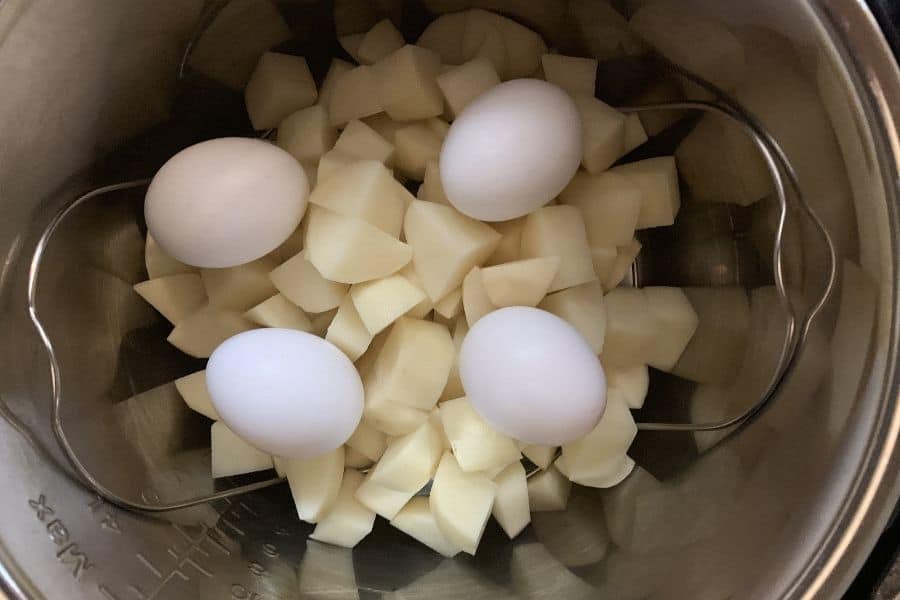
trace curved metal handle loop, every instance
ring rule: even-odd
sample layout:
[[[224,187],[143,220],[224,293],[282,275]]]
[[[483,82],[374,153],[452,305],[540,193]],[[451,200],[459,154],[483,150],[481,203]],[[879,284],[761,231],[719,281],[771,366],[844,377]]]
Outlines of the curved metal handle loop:
[[[62,422],[60,411],[62,386],[59,367],[52,341],[40,318],[36,301],[40,270],[44,254],[55,232],[66,217],[84,203],[107,194],[146,186],[150,180],[142,179],[103,187],[82,195],[55,215],[39,239],[29,267],[27,287],[27,299],[29,316],[44,346],[50,366],[52,399],[51,412],[52,428],[58,444],[78,475],[84,482],[105,500],[121,508],[151,512],[164,512],[189,507],[246,493],[279,484],[283,479],[273,479],[240,486],[212,494],[171,503],[151,504],[136,502],[126,499],[111,491],[86,468],[71,445]]]

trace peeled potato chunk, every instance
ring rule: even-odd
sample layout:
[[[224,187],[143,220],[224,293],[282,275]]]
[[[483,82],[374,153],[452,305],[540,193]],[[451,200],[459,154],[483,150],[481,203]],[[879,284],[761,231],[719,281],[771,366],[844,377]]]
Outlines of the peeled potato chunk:
[[[648,349],[647,364],[664,371],[670,371],[678,361],[697,328],[699,319],[690,302],[681,289],[674,287],[647,287],[642,289],[649,303],[650,311],[656,321],[657,333],[654,342]]]
[[[597,59],[551,54],[544,54],[541,58],[544,76],[547,81],[560,87],[572,95],[584,95],[591,96],[595,95],[596,78],[598,63]]]
[[[596,280],[590,249],[583,219],[579,210],[571,206],[546,206],[528,215],[525,219],[521,235],[521,258],[532,258],[554,256],[560,259],[560,267],[547,292],[552,292]]]
[[[428,420],[428,412],[393,402],[387,393],[387,387],[372,373],[364,380],[366,395],[364,417],[373,427],[389,436],[402,436],[413,432]]]
[[[598,282],[590,282],[549,295],[540,303],[539,307],[562,318],[578,330],[589,344],[595,353],[599,354],[603,350],[607,323],[607,315],[603,299],[603,289]]]
[[[201,275],[210,306],[225,309],[245,311],[275,294],[277,292],[268,275],[274,264],[268,259],[264,258],[249,263],[229,268],[209,269],[201,269]]]
[[[437,53],[444,64],[457,65],[464,62],[462,43],[466,25],[466,12],[458,12],[440,16],[428,25],[418,39],[416,45],[429,49]]]
[[[508,466],[498,475],[493,479],[498,489],[492,510],[492,514],[501,526],[510,539],[515,538],[531,521],[529,498],[525,470],[521,463],[517,461]]]
[[[452,544],[468,554],[474,555],[480,542],[494,503],[497,487],[491,480],[479,473],[466,473],[462,471],[453,455],[448,452],[443,455],[436,471],[429,499],[430,508],[441,531]]]
[[[629,367],[606,367],[605,372],[608,389],[616,389],[630,409],[639,409],[643,406],[649,387],[649,373],[646,365],[637,365]]]
[[[373,336],[366,327],[361,318],[349,293],[341,303],[336,314],[327,329],[325,339],[339,348],[353,361],[361,357],[371,343]]]
[[[583,131],[583,151],[582,164],[587,171],[593,174],[598,174],[606,170],[624,153],[625,141],[625,115],[591,95],[578,95],[573,98],[581,116]]]
[[[444,106],[442,94],[436,82],[440,69],[440,56],[429,49],[413,45],[405,45],[381,59],[372,67],[376,70],[381,104],[389,117],[399,121],[412,121],[442,115]]]
[[[633,288],[617,288],[610,291],[604,298],[607,313],[606,332],[602,355],[603,364],[611,366],[631,366],[645,363],[651,347],[656,341],[656,324],[647,299],[642,290]]]
[[[491,300],[484,285],[483,276],[483,270],[476,266],[469,273],[463,281],[462,290],[462,302],[465,315],[469,327],[473,326],[480,318],[498,308]]]
[[[315,523],[331,509],[337,499],[344,472],[345,453],[343,446],[318,457],[306,459],[281,459],[282,468],[289,483],[299,518],[310,523]]]
[[[443,299],[434,304],[434,309],[435,313],[447,319],[454,319],[460,312],[462,308],[462,289],[458,288],[444,297]]]
[[[514,440],[497,431],[478,414],[465,397],[444,402],[440,406],[440,414],[443,427],[459,466],[464,472],[486,471],[504,467],[519,460],[520,452]]]
[[[373,461],[352,448],[348,446],[344,446],[345,454],[345,466],[356,469],[366,469],[372,466]]]
[[[261,303],[244,313],[244,318],[263,327],[270,327],[294,329],[301,331],[308,332],[312,329],[312,325],[308,317],[302,310],[279,293]]]
[[[290,259],[275,269],[270,274],[270,278],[280,293],[285,297],[305,311],[312,313],[320,313],[338,307],[350,288],[347,284],[333,282],[324,278],[308,260],[306,252],[304,251]]]
[[[355,492],[362,482],[363,476],[355,470],[347,469],[344,474],[337,500],[330,511],[320,519],[310,538],[317,541],[329,543],[342,547],[352,548],[371,532],[375,518],[375,513],[364,506],[355,498]]]
[[[169,343],[189,355],[199,358],[208,358],[219,344],[239,333],[250,330],[255,328],[254,324],[248,321],[239,312],[209,307],[204,307],[179,322],[167,338]]]
[[[571,489],[571,481],[556,468],[552,466],[527,480],[527,487],[531,512],[564,510],[566,506]]]
[[[141,297],[158,311],[173,324],[177,324],[181,320],[203,307],[207,301],[207,296],[200,276],[193,273],[183,273],[156,278],[135,285],[134,289]]]
[[[637,428],[628,406],[625,402],[623,395],[616,390],[611,390],[607,395],[607,405],[603,416],[594,429],[584,437],[572,443],[565,445],[562,450],[567,476],[574,482],[595,487],[610,487],[618,483],[618,480],[608,486],[599,484],[606,482],[607,478],[618,473],[617,465],[621,462],[637,433]]]
[[[361,63],[366,64],[372,64],[402,47],[405,43],[402,35],[389,19],[383,19],[370,29],[362,39],[356,53]]]
[[[317,97],[316,85],[306,62],[305,58],[272,52],[267,52],[259,60],[245,91],[245,99],[248,113],[254,128],[259,131],[277,127],[281,121],[294,112],[313,105]]]
[[[413,263],[428,296],[434,301],[438,301],[461,285],[465,277],[473,267],[481,263],[494,251],[502,236],[486,224],[470,219],[449,206],[417,200],[410,205],[405,217],[404,232],[413,252]]]
[[[309,260],[324,277],[332,281],[351,284],[381,278],[396,272],[408,263],[412,257],[411,247],[359,218],[343,216],[318,206],[310,206],[309,227],[307,235],[307,255]]]
[[[153,237],[148,234],[146,239],[144,256],[146,269],[150,279],[160,278],[166,276],[187,273],[198,273],[199,269],[193,266],[187,265],[168,255],[157,243]]]
[[[460,549],[451,543],[440,529],[430,507],[428,497],[413,497],[391,520],[391,525],[442,555],[449,558],[459,553]]]
[[[213,420],[220,421],[220,417],[213,404],[206,385],[206,376],[205,369],[188,375],[175,380],[174,384],[177,390],[189,408]]]
[[[415,431],[392,441],[370,475],[373,482],[392,490],[414,494],[428,483],[434,472],[443,451],[443,445],[439,432],[427,421]]]
[[[334,149],[361,160],[374,160],[389,165],[394,153],[394,145],[369,126],[359,120],[353,120],[348,123],[334,145]]]
[[[396,274],[384,278],[355,285],[351,287],[350,296],[365,327],[373,336],[383,330],[426,298],[425,293],[402,275]]]
[[[332,177],[342,168],[357,162],[358,158],[339,149],[332,149],[321,156],[316,167],[316,178],[317,184],[323,182]]]
[[[553,462],[556,455],[557,448],[553,446],[540,445],[536,444],[520,444],[521,453],[538,467],[543,470],[547,469]]]
[[[359,66],[343,74],[336,79],[327,109],[330,117],[331,124],[339,127],[355,119],[359,119],[380,113],[384,110],[379,97],[379,83],[372,66]]]
[[[623,152],[626,154],[632,150],[644,144],[649,139],[646,131],[640,119],[639,115],[637,112],[626,115],[625,126],[625,144]]]
[[[515,261],[521,259],[521,232],[526,218],[520,218],[507,221],[498,222],[494,222],[490,224],[502,237],[495,250],[487,260],[485,264],[491,266]]]
[[[347,446],[355,450],[372,461],[376,461],[380,459],[384,452],[386,447],[386,436],[362,420],[346,443]]]
[[[425,176],[428,163],[439,159],[442,142],[442,138],[432,127],[425,123],[413,123],[397,130],[394,139],[396,149],[394,163],[401,174],[415,180],[422,181]]]
[[[577,207],[581,212],[585,225],[588,241],[592,248],[600,246],[624,246],[632,240],[642,205],[642,193],[640,188],[625,177],[611,172],[605,172],[598,175],[591,175],[585,172],[579,172],[561,193],[560,198],[563,203]]]
[[[273,461],[270,455],[255,448],[239,437],[222,422],[218,421],[211,426],[212,476],[218,478],[244,474],[273,468]]]
[[[334,145],[337,135],[335,128],[330,124],[327,112],[323,106],[316,105],[295,112],[284,118],[278,126],[277,145],[291,154],[298,162],[311,161],[316,161]]]
[[[498,85],[501,81],[494,66],[491,61],[483,57],[479,57],[458,66],[453,67],[442,73],[437,77],[437,83],[443,94],[447,105],[449,116],[455,119],[470,102],[492,87]]]
[[[458,361],[459,351],[469,328],[466,316],[459,313],[453,326],[453,342],[455,350],[455,356],[447,384],[441,394],[440,400],[443,401],[461,397],[465,394],[463,389],[458,370]]]
[[[394,403],[426,411],[435,406],[447,382],[456,353],[453,341],[447,329],[440,324],[403,317],[396,321],[373,367],[374,374],[381,389]]]
[[[436,160],[429,160],[426,164],[423,182],[419,188],[416,196],[419,200],[449,205],[450,203],[445,194],[440,178],[438,161]]]
[[[511,262],[484,268],[482,272],[482,280],[485,291],[493,304],[499,307],[518,306],[536,306],[545,296],[559,269],[560,261],[558,257],[550,256]]]
[[[350,62],[337,58],[333,58],[320,88],[317,103],[327,110],[330,105],[330,100],[333,93],[337,80],[344,74],[356,67]]]
[[[360,160],[338,168],[334,175],[321,182],[310,195],[310,203],[327,209],[341,215],[361,219],[394,237],[399,237],[402,227],[405,210],[404,196],[405,190],[382,163],[374,160]]]
[[[642,247],[641,243],[634,239],[627,244],[615,248],[615,256],[611,264],[608,268],[606,276],[602,281],[605,289],[610,291],[628,278],[631,273],[635,261]]]
[[[675,161],[673,156],[663,156],[626,164],[615,167],[610,171],[623,176],[641,189],[642,201],[640,212],[636,225],[636,229],[641,229],[672,225],[680,207],[680,195]]]
[[[410,500],[416,492],[407,492],[394,490],[379,484],[373,480],[370,473],[356,490],[355,497],[360,503],[380,516],[388,520],[393,519]]]

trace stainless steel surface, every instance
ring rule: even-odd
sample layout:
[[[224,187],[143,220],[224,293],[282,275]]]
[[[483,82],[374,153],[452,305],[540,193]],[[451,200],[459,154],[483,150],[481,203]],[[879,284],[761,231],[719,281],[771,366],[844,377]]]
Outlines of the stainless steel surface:
[[[44,228],[70,199],[108,182],[144,178],[178,148],[213,134],[250,134],[238,96],[197,80],[175,97],[174,72],[203,7],[201,1],[93,0],[73,6],[49,0],[8,0],[0,4],[0,81],[9,82],[0,101],[0,393],[4,408],[0,446],[5,485],[0,490],[0,578],[11,597],[84,598],[553,598],[838,598],[868,552],[900,495],[897,390],[897,202],[900,81],[895,63],[862,4],[851,0],[728,2],[682,1],[685,11],[698,6],[751,41],[747,67],[763,80],[733,92],[783,146],[807,199],[824,220],[840,261],[838,291],[824,308],[784,389],[752,425],[741,429],[714,451],[697,454],[711,439],[679,432],[641,432],[633,450],[636,461],[664,480],[665,489],[690,491],[697,500],[688,514],[663,505],[648,549],[618,547],[605,535],[602,505],[611,501],[607,492],[579,488],[565,513],[536,514],[533,528],[512,544],[491,526],[477,557],[443,561],[383,523],[353,553],[308,542],[282,487],[162,515],[135,515],[98,500],[69,477],[66,457],[56,449],[50,416],[53,380],[26,308],[28,260]],[[53,238],[37,304],[65,371],[60,376],[72,400],[61,414],[77,453],[111,488],[152,501],[209,485],[206,422],[183,408],[168,381],[196,367],[165,348],[166,329],[130,290],[143,276],[139,192],[128,201],[91,204]],[[724,392],[725,409],[744,409],[763,391],[778,359],[784,320],[778,317],[773,265],[757,248],[771,248],[779,220],[777,203],[768,198],[749,207],[688,201],[673,229],[644,232],[641,272],[646,283],[712,287],[725,300],[736,287],[748,290],[754,327],[737,380],[696,385],[654,372],[652,396],[638,417],[645,421],[685,421],[707,393]],[[825,280],[821,243],[801,219],[788,218],[786,263],[791,300],[806,308]],[[291,49],[322,59],[338,50],[328,32],[326,3],[279,3],[298,39]],[[544,24],[542,31],[563,51],[579,52],[579,25],[560,17],[565,3],[539,1],[507,4]],[[616,104],[637,103],[652,72],[629,94],[616,75],[620,60],[603,61],[600,94]],[[412,1],[401,13],[406,31],[420,27],[425,13]],[[392,3],[363,3],[361,27]],[[726,330],[735,317],[722,306],[708,317]],[[643,150],[672,151],[664,131]],[[123,473],[124,457],[142,468]],[[671,130],[692,126],[689,114]],[[336,2],[345,18],[350,1]]]

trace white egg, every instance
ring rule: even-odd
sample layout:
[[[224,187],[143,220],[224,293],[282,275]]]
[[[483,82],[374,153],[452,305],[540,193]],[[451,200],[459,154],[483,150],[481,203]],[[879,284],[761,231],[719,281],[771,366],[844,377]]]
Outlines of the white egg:
[[[473,218],[485,221],[502,221],[526,215],[554,199],[571,180],[578,168],[582,155],[582,122],[576,106],[567,93],[557,86],[536,79],[518,79],[495,86],[468,105],[453,123],[443,145],[440,160],[440,176],[447,199],[461,212]]]
[[[167,253],[186,264],[207,268],[232,267],[258,259],[276,248],[294,232],[306,211],[309,185],[304,169],[291,155],[274,145],[260,140],[245,138],[221,138],[200,143],[181,151],[164,164],[154,177],[146,194],[145,215],[149,232]]]
[[[470,330],[461,347],[459,359],[459,372],[466,395],[473,406],[488,422],[501,432],[526,443],[558,446],[581,438],[594,428],[603,414],[606,403],[606,381],[600,362],[588,343],[575,328],[562,319],[546,311],[528,307],[510,307],[497,310],[481,318]]]
[[[352,362],[332,344],[314,335],[290,329],[267,328],[248,331],[229,338],[214,351],[209,360],[206,371],[208,391],[214,406],[224,422],[239,436],[259,449],[280,457],[301,458],[318,456],[341,446],[354,432],[362,416],[364,397],[362,382]]]

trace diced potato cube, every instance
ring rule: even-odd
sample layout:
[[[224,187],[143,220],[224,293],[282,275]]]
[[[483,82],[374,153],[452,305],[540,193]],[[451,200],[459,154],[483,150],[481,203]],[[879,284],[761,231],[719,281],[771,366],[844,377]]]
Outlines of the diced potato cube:
[[[579,331],[597,355],[603,350],[607,323],[607,315],[604,303],[603,289],[598,282],[591,282],[548,295],[539,306],[565,320]]]
[[[645,363],[651,346],[656,342],[656,323],[647,298],[642,290],[633,288],[615,288],[608,293],[604,299],[607,315],[605,341],[603,347],[602,360],[605,365],[626,367]]]
[[[321,156],[316,167],[316,178],[317,184],[323,182],[334,175],[342,168],[358,161],[358,158],[343,151],[335,149],[332,149]]]
[[[455,356],[447,384],[441,394],[440,401],[450,400],[455,398],[462,397],[465,393],[463,389],[458,370],[458,363],[459,351],[464,339],[468,332],[469,328],[465,314],[461,314],[457,316],[456,321],[453,327],[453,340],[455,351]]]
[[[656,321],[657,333],[654,343],[648,350],[647,364],[664,371],[670,370],[677,362],[698,326],[698,317],[690,302],[679,287],[647,287],[642,289],[649,302],[650,311]]]
[[[625,177],[640,188],[642,193],[642,202],[636,228],[641,229],[672,225],[680,207],[680,194],[674,156],[664,156],[644,160],[615,167],[611,171]]]
[[[254,324],[248,321],[238,312],[211,307],[204,307],[179,322],[167,338],[168,342],[186,354],[198,358],[208,358],[216,348],[227,339],[239,333],[250,330],[255,328]]]
[[[430,507],[429,499],[425,497],[413,497],[391,520],[391,525],[442,555],[449,558],[458,554],[460,550],[448,540],[439,527]]]
[[[498,475],[493,479],[498,488],[492,510],[492,514],[510,539],[515,538],[531,521],[529,497],[525,469],[519,461],[509,465]]]
[[[424,123],[441,139],[441,143],[445,140],[450,128],[450,123],[439,117],[433,117],[425,120]]]
[[[362,39],[357,51],[359,62],[366,64],[372,64],[404,46],[405,42],[402,35],[389,19],[383,19],[368,31]]]
[[[359,469],[367,469],[373,465],[373,461],[349,446],[344,446],[345,456],[345,465],[350,468]]]
[[[596,280],[583,217],[576,207],[562,205],[560,206],[546,206],[526,216],[521,235],[521,258],[530,258],[556,256],[560,258],[560,267],[548,291],[552,292]]]
[[[559,269],[560,259],[554,256],[521,260],[484,268],[481,275],[484,288],[491,302],[497,307],[520,306],[536,306],[544,297]]]
[[[381,458],[376,465],[371,474],[372,481],[389,489],[414,494],[424,487],[432,477],[442,454],[443,446],[439,432],[427,421],[412,433],[391,441]]]
[[[312,329],[312,325],[307,315],[296,305],[279,293],[261,303],[244,313],[244,318],[263,327],[270,327],[294,329],[301,331],[308,332]]]
[[[466,12],[458,12],[440,16],[429,24],[417,40],[416,45],[429,49],[437,53],[444,64],[457,65],[465,61],[462,47],[466,24]]]
[[[592,174],[598,174],[606,170],[624,153],[625,141],[625,116],[621,113],[593,96],[578,95],[573,98],[581,116],[583,131],[583,152],[582,165]]]
[[[366,282],[352,286],[350,292],[352,300],[363,323],[372,335],[379,333],[426,298],[424,292],[401,275],[396,274],[381,279]]]
[[[349,357],[351,361],[355,361],[365,352],[372,340],[373,336],[363,323],[352,299],[348,293],[342,301],[334,318],[328,327],[325,339],[339,348]]]
[[[595,92],[598,63],[597,59],[549,54],[544,54],[541,58],[544,76],[547,81],[558,86],[573,95],[580,95],[593,96]]]
[[[318,161],[321,156],[332,148],[337,136],[336,130],[330,123],[327,112],[322,105],[314,105],[291,114],[278,125],[277,145],[291,154],[298,162],[311,161]]]
[[[394,163],[401,174],[415,180],[423,180],[425,175],[426,167],[429,162],[438,160],[442,144],[442,139],[429,125],[422,123],[415,123],[402,128],[396,132],[394,141],[395,145],[395,152]]]
[[[536,474],[527,480],[527,487],[531,512],[565,510],[571,489],[571,482],[556,467],[553,466]]]
[[[330,105],[331,97],[334,91],[337,80],[344,74],[350,71],[354,68],[354,64],[338,58],[333,58],[331,64],[319,90],[317,103],[327,109]]]
[[[484,285],[483,276],[483,270],[476,266],[466,276],[463,282],[462,289],[462,302],[466,319],[469,327],[473,326],[480,318],[498,308],[491,300]]]
[[[462,42],[462,50],[465,60],[484,58],[490,62],[501,79],[509,79],[509,64],[510,58],[503,35],[498,26],[498,22],[502,17],[486,11],[475,9],[466,12],[467,20]]]
[[[648,136],[640,119],[639,113],[635,113],[626,114],[624,138],[625,136],[624,155],[647,142]]]
[[[412,259],[412,248],[390,235],[359,218],[344,216],[314,205],[309,210],[309,229],[307,235],[307,258],[324,277],[332,281],[351,284],[381,278],[398,271]]]
[[[379,84],[380,102],[388,116],[397,121],[409,121],[438,116],[443,113],[443,96],[435,81],[440,71],[440,57],[433,51],[413,45],[405,45],[382,59],[373,67],[376,71]]]
[[[387,165],[392,158],[394,151],[394,145],[385,139],[369,126],[359,120],[354,120],[349,122],[337,140],[334,149],[361,160],[374,160]]]
[[[445,71],[437,77],[437,83],[442,91],[448,107],[450,117],[455,119],[471,101],[492,87],[499,84],[501,80],[492,62],[486,58],[480,57]]]
[[[345,444],[360,453],[372,461],[378,461],[384,453],[386,446],[386,436],[381,432],[375,429],[365,421],[361,421],[357,428]]]
[[[273,263],[266,259],[260,259],[252,262],[234,267],[215,269],[201,269],[201,275],[208,299],[211,307],[241,311],[247,310],[278,292],[268,276],[273,267]]]
[[[509,18],[498,15],[492,15],[496,26],[502,36],[508,59],[505,78],[512,79],[532,76],[541,66],[541,57],[548,51],[547,46],[539,34]],[[542,3],[526,2],[521,6],[528,8],[533,8]]]
[[[398,273],[405,278],[411,285],[421,292],[422,300],[404,314],[407,316],[418,319],[424,319],[430,314],[434,307],[432,302],[425,293],[420,280],[411,262]]]
[[[310,538],[315,540],[349,548],[353,547],[371,532],[375,518],[375,513],[364,506],[355,498],[355,493],[362,482],[363,476],[355,470],[347,469],[344,474],[337,500],[330,511],[320,519]]]
[[[206,385],[206,376],[205,369],[175,380],[175,385],[177,390],[189,408],[213,420],[220,421],[220,417],[213,404]]]
[[[325,337],[328,328],[333,321],[339,309],[337,308],[314,315],[311,315],[312,328],[311,333],[320,337]]]
[[[563,203],[577,207],[581,212],[584,220],[589,246],[596,247],[623,246],[632,240],[642,205],[642,194],[640,188],[623,176],[610,172],[605,172],[595,176],[580,171],[561,193],[560,198]]]
[[[493,253],[487,260],[485,264],[491,266],[515,261],[520,259],[521,249],[521,232],[526,218],[520,218],[511,220],[491,223],[491,225],[502,237],[500,242]]]
[[[698,326],[677,363],[671,370],[674,375],[702,383],[728,383],[736,376],[742,363],[747,346],[750,321],[750,308],[746,292],[743,288],[729,287],[699,288],[694,287],[682,289],[698,317]]]
[[[440,414],[444,429],[460,468],[465,472],[484,471],[504,467],[519,460],[520,452],[516,444],[512,439],[497,431],[476,412],[465,397],[447,401],[440,405]]]
[[[629,367],[606,367],[605,372],[608,389],[616,389],[630,409],[639,409],[643,406],[649,387],[649,373],[646,365],[637,365]]]
[[[359,55],[359,49],[365,36],[365,33],[353,33],[339,36],[338,41],[342,48],[358,63],[362,62]]]
[[[248,113],[254,129],[264,130],[276,127],[288,116],[299,110],[313,105],[317,98],[317,90],[305,58],[272,52],[267,52],[259,60],[245,91],[245,100]]]
[[[364,413],[364,417],[373,427],[389,436],[401,436],[409,434],[415,431],[428,420],[428,412],[393,402],[386,392],[386,386],[376,377],[373,372],[363,381],[366,392],[366,399]]]
[[[299,518],[310,523],[316,523],[328,512],[337,500],[344,472],[345,453],[343,446],[317,457],[300,459],[281,459],[282,467],[289,484]]]
[[[356,217],[380,229],[393,237],[398,238],[402,229],[405,210],[405,191],[383,164],[374,160],[361,160],[339,168],[333,175],[319,184],[310,196],[310,203],[347,217]]]
[[[408,125],[408,123],[396,121],[392,119],[384,113],[380,113],[361,120],[370,127],[386,140],[392,144],[394,143],[396,134],[398,130]]]
[[[213,478],[227,477],[265,470],[273,468],[273,461],[270,455],[252,446],[239,437],[220,420],[211,425],[211,465]]]
[[[435,312],[447,319],[453,319],[459,314],[462,308],[462,288],[458,288],[433,305]]]
[[[606,277],[603,281],[603,285],[606,290],[611,290],[627,279],[631,274],[634,263],[642,247],[641,243],[634,238],[629,244],[615,248],[616,254],[612,264],[608,269]]]
[[[553,446],[534,444],[521,444],[520,447],[522,454],[538,467],[543,470],[547,469],[553,462],[556,456],[557,448]]]
[[[203,307],[207,301],[207,296],[200,276],[193,273],[184,273],[156,278],[135,285],[134,289],[141,297],[158,311],[173,324],[177,324],[181,320]]]
[[[491,512],[496,494],[496,485],[489,479],[480,473],[466,473],[462,471],[453,455],[448,452],[441,459],[436,472],[429,499],[431,510],[441,531],[453,545],[458,547],[464,552],[474,555],[479,544]]]
[[[267,50],[292,38],[292,33],[276,5],[269,0],[235,0],[225,5],[197,42],[190,57],[189,65],[204,75],[235,90],[240,90],[244,88],[260,58]]]
[[[466,217],[451,207],[417,200],[412,203],[407,211],[404,224],[404,231],[407,241],[413,250],[413,264],[429,297],[434,301],[438,301],[462,284],[464,278],[473,267],[483,262],[495,249],[501,238],[490,226]]]
[[[437,160],[429,160],[426,164],[423,184],[419,188],[417,195],[418,200],[433,202],[446,205],[451,205],[446,196],[440,179],[439,168],[439,164]]]
[[[575,482],[596,487],[612,487],[597,484],[596,480],[606,476],[610,465],[618,464],[625,455],[637,433],[637,428],[628,406],[625,402],[623,395],[616,390],[610,390],[607,396],[606,410],[595,428],[584,437],[563,447],[562,451],[568,478]]]
[[[333,282],[324,278],[308,260],[304,250],[269,273],[270,277],[275,286],[281,294],[305,311],[312,313],[321,313],[337,307],[350,289],[347,284]]]
[[[149,279],[156,279],[164,276],[188,273],[198,273],[200,270],[195,267],[185,264],[170,256],[158,245],[153,237],[148,234],[146,240],[144,257],[145,259],[145,264]]]
[[[355,497],[360,503],[382,517],[389,520],[394,518],[400,511],[414,496],[416,492],[407,492],[394,490],[373,481],[371,472],[364,480],[356,492]]]
[[[612,273],[619,255],[618,250],[616,246],[591,246],[592,262],[599,281],[604,283],[604,289],[610,289],[618,285],[618,281],[613,285],[607,287],[606,282],[613,280]],[[630,262],[628,265],[630,269]]]
[[[359,66],[338,77],[334,84],[328,107],[328,111],[332,125],[341,126],[352,120],[374,115],[384,110],[379,97],[379,89],[378,80],[372,66]]]
[[[374,372],[381,386],[392,402],[405,406],[427,411],[435,406],[445,386],[454,360],[455,350],[452,338],[445,327],[435,323],[403,317],[396,321],[374,366]]]

